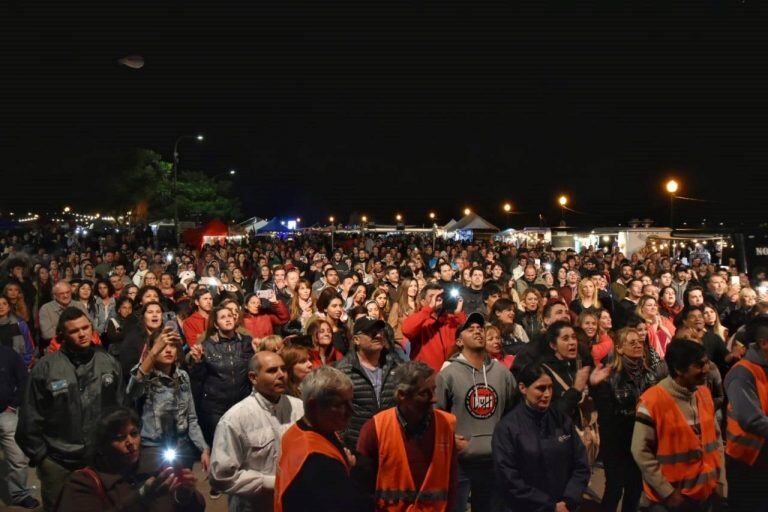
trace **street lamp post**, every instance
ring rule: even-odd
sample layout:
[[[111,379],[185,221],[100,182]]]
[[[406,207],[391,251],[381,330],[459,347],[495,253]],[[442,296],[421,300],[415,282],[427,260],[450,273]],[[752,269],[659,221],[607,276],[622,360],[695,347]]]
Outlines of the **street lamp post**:
[[[334,237],[335,227],[334,223],[335,219],[334,216],[329,216],[330,227],[331,233],[331,251],[333,254],[334,248]]]
[[[179,159],[178,148],[179,145],[182,140],[191,138],[201,142],[204,140],[204,136],[200,134],[196,135],[182,135],[177,138],[174,144],[173,155],[173,183],[174,205],[174,227],[177,245],[180,241],[178,206],[177,181]]]
[[[675,179],[670,179],[665,186],[666,190],[670,195],[670,228],[674,230],[674,202],[675,194],[679,189],[679,184]]]

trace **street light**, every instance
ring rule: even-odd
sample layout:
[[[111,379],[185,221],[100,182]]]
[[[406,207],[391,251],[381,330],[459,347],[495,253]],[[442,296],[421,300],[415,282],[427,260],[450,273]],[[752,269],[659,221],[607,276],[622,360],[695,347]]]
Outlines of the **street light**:
[[[561,208],[561,225],[565,226],[564,214],[565,208],[568,203],[568,199],[566,195],[562,195],[558,198],[558,202]]]
[[[215,179],[220,176],[222,176],[226,174],[230,176],[235,176],[237,172],[235,169],[231,169],[229,170],[215,175],[210,179]]]
[[[205,137],[201,134],[193,135],[188,134],[177,137],[174,144],[173,155],[173,183],[174,205],[174,226],[177,244],[180,240],[178,209],[177,179],[178,173],[179,160],[178,147],[181,141],[187,139],[194,139],[201,143]]]
[[[512,210],[512,204],[510,203],[504,203],[503,206],[503,211],[507,213],[510,213]]]
[[[398,213],[399,214],[396,214],[395,218],[398,223],[402,221],[402,215]]]
[[[65,206],[63,210],[64,213],[69,213],[71,210],[72,209],[68,206]]]
[[[674,230],[674,202],[675,194],[679,189],[679,184],[675,179],[671,179],[666,182],[665,187],[666,191],[670,194],[670,228]]]
[[[463,212],[465,216],[469,215],[471,212],[470,208],[466,207],[468,208],[464,208]]]
[[[366,215],[363,215],[361,218],[362,223],[367,223],[368,219]]]
[[[428,216],[433,222],[436,218],[436,216],[435,212],[429,212]]]

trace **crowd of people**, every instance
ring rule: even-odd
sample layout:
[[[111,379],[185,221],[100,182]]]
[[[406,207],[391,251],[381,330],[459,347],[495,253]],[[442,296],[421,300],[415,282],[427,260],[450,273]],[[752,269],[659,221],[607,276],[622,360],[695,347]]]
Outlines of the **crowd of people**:
[[[763,269],[747,275],[732,265],[717,266],[694,255],[622,254],[617,247],[554,251],[542,246],[522,247],[490,241],[437,241],[409,235],[383,236],[260,238],[198,248],[160,245],[141,231],[88,239],[68,237],[52,229],[0,236],[0,436],[10,503],[27,508],[40,506],[27,485],[28,466],[37,471],[45,511],[157,510],[200,511],[206,507],[191,468],[198,463],[210,481],[210,499],[227,498],[230,511],[575,511],[588,500],[604,511],[768,510],[764,481],[768,468],[768,297]],[[605,469],[605,489],[595,489],[590,476],[597,465]]]

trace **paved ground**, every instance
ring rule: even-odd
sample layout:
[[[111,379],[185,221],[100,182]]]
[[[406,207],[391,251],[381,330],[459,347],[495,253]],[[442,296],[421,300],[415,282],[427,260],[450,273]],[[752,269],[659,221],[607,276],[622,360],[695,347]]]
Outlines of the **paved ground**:
[[[206,511],[211,512],[226,512],[227,508],[227,500],[224,495],[220,499],[213,501],[208,498],[209,486],[202,473],[198,464],[195,465],[195,473],[198,479],[198,489],[206,498]],[[602,469],[595,469],[593,475],[591,483],[591,488],[601,495],[604,485],[604,477]],[[39,482],[35,474],[34,470],[29,470],[29,483],[32,487],[36,498],[40,499],[39,492]],[[15,512],[27,510],[19,507],[8,507],[0,498],[0,511]],[[597,507],[590,507],[588,503],[582,510],[597,510]],[[42,507],[36,510],[41,511]]]

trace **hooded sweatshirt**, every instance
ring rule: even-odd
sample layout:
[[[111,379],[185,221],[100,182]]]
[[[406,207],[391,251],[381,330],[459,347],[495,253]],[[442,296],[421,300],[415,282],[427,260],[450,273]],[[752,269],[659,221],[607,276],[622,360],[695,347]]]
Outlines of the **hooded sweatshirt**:
[[[733,416],[744,430],[755,435],[768,438],[768,416],[762,409],[757,391],[754,377],[750,371],[743,367],[738,366],[731,369],[725,377],[725,389],[732,411]],[[757,345],[752,343],[744,357],[747,361],[757,364],[768,374],[768,361]],[[768,444],[764,444],[754,467],[756,469],[763,469],[768,468]]]
[[[510,371],[495,360],[487,359],[480,370],[474,368],[460,352],[450,359],[450,363],[438,374],[436,382],[437,407],[454,415],[457,419],[456,434],[468,439],[470,445],[459,454],[459,462],[464,465],[471,464],[475,465],[488,464],[491,460],[491,443],[494,429],[505,413],[511,408],[514,380]]]

